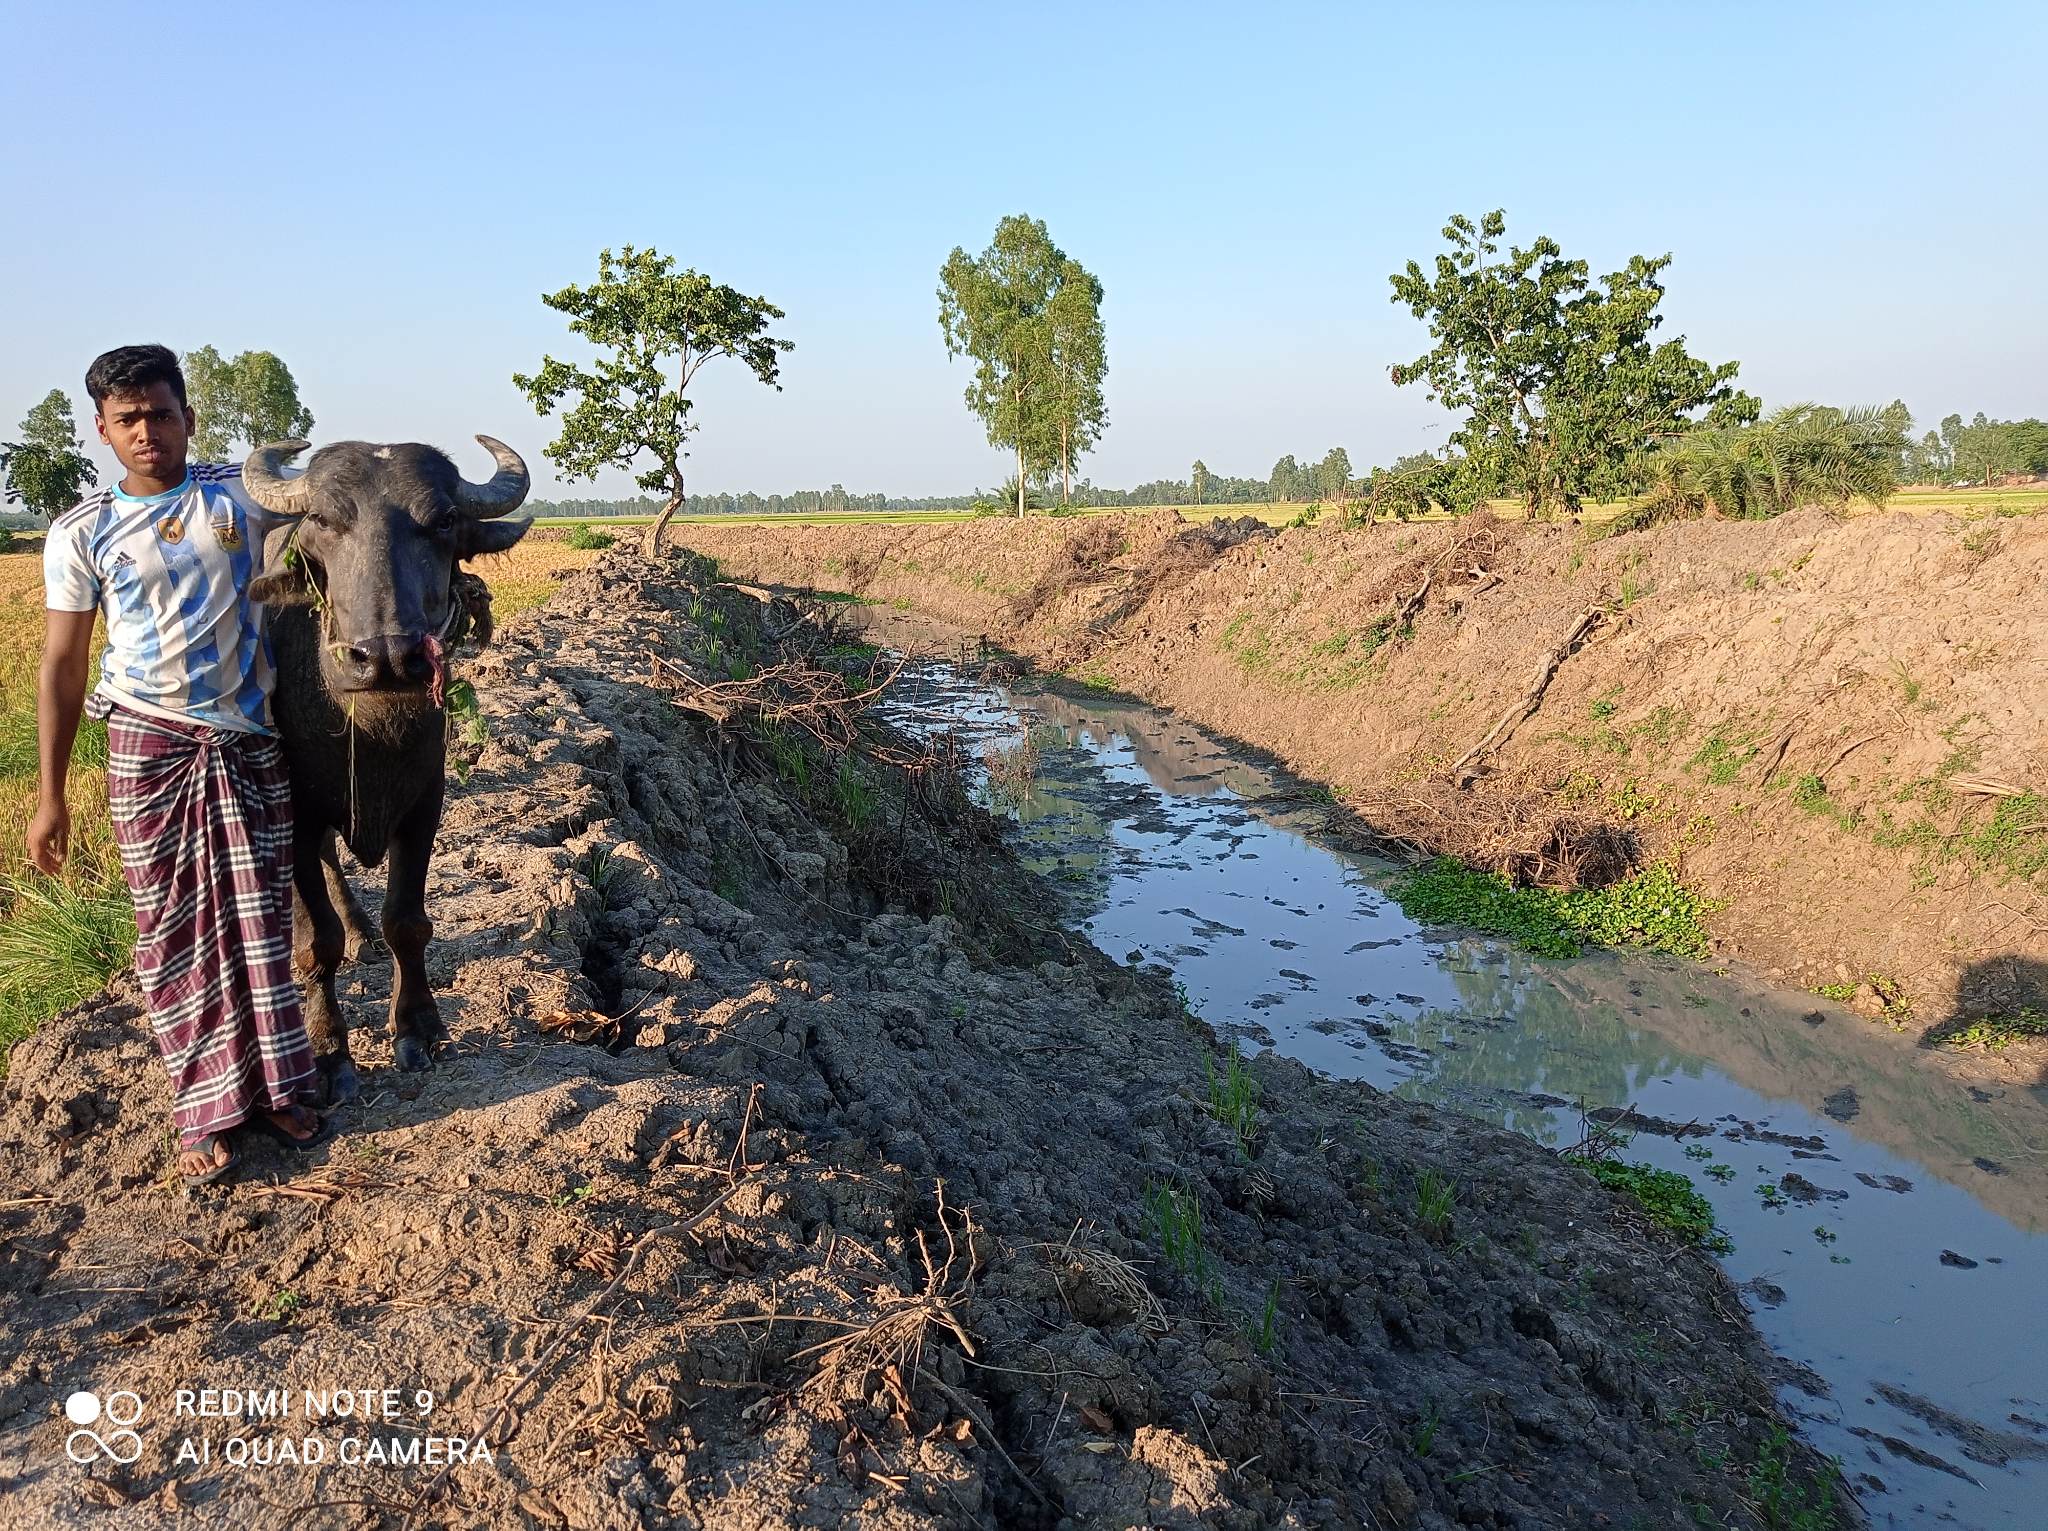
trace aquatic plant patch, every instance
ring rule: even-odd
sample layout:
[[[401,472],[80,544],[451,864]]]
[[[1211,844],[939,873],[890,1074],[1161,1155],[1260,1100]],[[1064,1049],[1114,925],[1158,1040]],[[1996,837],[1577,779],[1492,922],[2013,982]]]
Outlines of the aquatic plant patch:
[[[1518,886],[1497,874],[1474,869],[1447,857],[1438,857],[1396,879],[1392,891],[1406,913],[1423,924],[1455,924],[1514,938],[1539,955],[1562,958],[1581,955],[1588,945],[1642,947],[1700,960],[1709,954],[1712,944],[1703,922],[1713,903],[1685,886],[1669,863],[1657,863],[1603,888],[1563,890]]]

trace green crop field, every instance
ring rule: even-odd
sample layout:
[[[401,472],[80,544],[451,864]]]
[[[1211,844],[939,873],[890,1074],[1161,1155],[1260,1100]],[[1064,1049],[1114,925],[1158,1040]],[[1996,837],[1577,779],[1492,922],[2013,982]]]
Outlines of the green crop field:
[[[1847,514],[1862,516],[1882,509],[1915,512],[1945,511],[1965,516],[1976,514],[2022,515],[2048,511],[2048,484],[2005,488],[1903,489],[1882,507],[1865,501],[1850,504]],[[995,518],[964,510],[785,513],[753,516],[698,514],[676,516],[672,524],[723,525],[936,524]],[[1107,507],[1081,508],[1071,514],[1084,517],[1171,510],[1190,522],[1250,516],[1271,525],[1286,525],[1300,518],[1309,507],[1301,503],[1266,502],[1241,504]],[[598,529],[650,524],[652,516],[581,517],[537,516],[536,527],[564,528],[586,523]],[[1584,506],[1580,520],[1591,525],[1608,522],[1627,508],[1625,501]],[[1515,501],[1494,501],[1486,508],[1506,520],[1525,519],[1525,509]],[[1449,520],[1445,512],[1433,512],[1416,520]],[[1048,514],[1040,510],[1032,516],[1041,520]]]

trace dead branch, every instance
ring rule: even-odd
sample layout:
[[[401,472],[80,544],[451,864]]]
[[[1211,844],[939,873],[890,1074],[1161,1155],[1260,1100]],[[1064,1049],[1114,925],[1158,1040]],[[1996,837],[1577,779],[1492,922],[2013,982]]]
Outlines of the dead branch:
[[[1949,783],[1950,790],[1958,794],[2007,798],[2027,795],[2027,788],[2000,779],[1979,777],[1953,779]]]
[[[1434,580],[1435,568],[1427,568],[1424,573],[1421,583],[1411,594],[1405,597],[1397,604],[1392,615],[1389,632],[1397,633],[1410,624],[1421,609]]]
[[[1593,607],[1583,612],[1560,643],[1543,655],[1527,692],[1501,716],[1482,739],[1451,765],[1450,774],[1460,787],[1468,786],[1477,775],[1466,768],[1502,741],[1514,728],[1537,710],[1548,687],[1561,665],[1607,617],[1605,607]]]
[[[748,678],[712,682],[702,681],[685,667],[650,651],[649,660],[677,706],[708,718],[721,729],[742,721],[799,726],[833,753],[842,753],[859,743],[858,715],[898,680],[909,660],[901,656],[879,680],[872,671],[865,689],[852,693],[841,675],[797,659],[779,662]]]

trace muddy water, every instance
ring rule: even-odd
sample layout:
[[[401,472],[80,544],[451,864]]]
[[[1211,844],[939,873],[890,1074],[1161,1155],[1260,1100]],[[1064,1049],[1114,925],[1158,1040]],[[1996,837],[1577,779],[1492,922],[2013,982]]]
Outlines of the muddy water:
[[[1416,927],[1386,892],[1387,864],[1316,843],[1319,812],[1297,783],[1171,716],[1125,699],[1059,689],[989,687],[929,664],[897,704],[905,721],[1004,745],[1031,733],[1041,752],[1031,788],[1009,803],[1028,856],[1066,891],[1073,918],[1112,956],[1169,964],[1198,1012],[1249,1049],[1272,1047],[1320,1070],[1470,1113],[1560,1146],[1581,1140],[1585,1110],[1634,1109],[1623,1157],[1690,1174],[1735,1245],[1724,1261],[1783,1366],[1781,1398],[1813,1442],[1839,1458],[1877,1526],[2041,1527],[2048,1511],[2048,1091],[1959,1082],[1844,1009],[1659,957],[1602,955],[1569,962],[1539,960],[1492,939]]]

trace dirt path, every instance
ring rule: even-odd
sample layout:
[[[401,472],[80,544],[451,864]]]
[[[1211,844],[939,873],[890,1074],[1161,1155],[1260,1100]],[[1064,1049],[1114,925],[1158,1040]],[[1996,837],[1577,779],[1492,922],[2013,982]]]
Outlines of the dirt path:
[[[1947,515],[1877,514],[1846,523],[1809,511],[1765,523],[1694,523],[1588,543],[1564,527],[1467,523],[1358,530],[1189,529],[1172,516],[902,528],[689,527],[686,540],[744,578],[849,591],[927,612],[1069,673],[1125,690],[1276,755],[1339,792],[1364,827],[1476,860],[1527,865],[1560,820],[1613,827],[1725,905],[1711,920],[1718,949],[1793,987],[1831,987],[1914,1041],[1984,1015],[2048,1010],[2048,626],[2036,618],[2048,574],[2048,526],[2039,517],[1961,521]],[[2044,1079],[2047,1045],[1957,1059],[1954,1066]],[[1531,716],[1519,712],[1533,680],[1574,632]],[[1504,718],[1511,724],[1495,748],[1459,764]]]
[[[1047,899],[958,792],[871,779],[869,796],[767,751],[718,742],[646,680],[651,652],[711,674],[761,650],[756,604],[607,556],[472,665],[491,735],[452,801],[429,892],[453,1043],[432,1075],[396,1076],[379,1035],[386,971],[359,968],[349,995],[367,1091],[310,1169],[252,1147],[238,1185],[188,1200],[166,1183],[166,1089],[128,987],[59,1018],[14,1052],[0,1110],[0,1527],[199,1524],[543,1526],[986,1525],[1458,1526],[1744,1525],[1814,1464],[1778,1437],[1767,1362],[1726,1279],[1589,1179],[1524,1139],[1266,1058],[1247,1141],[1206,1110],[1214,1038],[1167,991],[1056,929]],[[73,1465],[64,1402],[78,1388],[142,1399],[139,1460]],[[281,1417],[180,1418],[177,1390],[282,1391]],[[390,1388],[373,1421],[306,1418],[306,1392]],[[489,1463],[361,1466],[344,1453],[448,1454],[421,1437],[489,1444]],[[592,1010],[626,1017],[610,1049],[561,1031],[613,1031]]]

